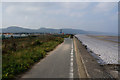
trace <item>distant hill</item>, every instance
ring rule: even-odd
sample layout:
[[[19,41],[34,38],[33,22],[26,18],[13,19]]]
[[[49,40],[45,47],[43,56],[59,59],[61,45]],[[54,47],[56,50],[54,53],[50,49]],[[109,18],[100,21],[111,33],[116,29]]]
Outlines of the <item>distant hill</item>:
[[[60,33],[60,29],[44,28],[36,29],[32,29],[24,28],[16,26],[11,26],[11,27],[0,29],[1,32],[1,29],[3,33]],[[99,35],[116,35],[118,34],[110,33],[100,32],[90,31],[86,31],[78,29],[72,29],[68,28],[70,29],[67,28],[66,29],[62,29],[62,32],[66,34],[86,34]]]
[[[60,33],[60,29],[56,29],[46,28],[35,29],[31,29],[23,28],[15,26],[10,26],[12,27],[4,28],[3,27],[2,32],[5,33],[21,33],[21,32],[25,33],[23,32],[28,33],[38,32],[41,33]],[[62,32],[66,34],[86,34],[87,32],[83,30],[75,29],[62,29]]]
[[[19,27],[15,26],[10,26],[12,27],[4,28],[3,27],[2,32],[5,33],[14,33],[27,32],[34,32],[35,30],[24,28]]]

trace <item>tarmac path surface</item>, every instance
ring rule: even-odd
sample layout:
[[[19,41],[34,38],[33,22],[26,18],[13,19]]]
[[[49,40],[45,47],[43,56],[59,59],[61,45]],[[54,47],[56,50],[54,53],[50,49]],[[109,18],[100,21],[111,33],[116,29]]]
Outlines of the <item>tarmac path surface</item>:
[[[29,71],[24,74],[23,74],[21,78],[79,78],[78,74],[78,70],[76,60],[75,53],[74,49],[73,40],[69,38],[65,38],[64,42],[57,47],[53,51],[49,52],[47,56],[39,62],[32,67]]]

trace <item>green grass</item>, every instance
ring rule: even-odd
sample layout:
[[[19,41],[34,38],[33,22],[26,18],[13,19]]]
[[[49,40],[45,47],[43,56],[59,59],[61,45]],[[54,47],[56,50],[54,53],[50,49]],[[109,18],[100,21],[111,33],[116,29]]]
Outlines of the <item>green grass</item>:
[[[2,78],[15,78],[15,76],[19,74],[24,72],[30,68],[34,63],[39,61],[40,59],[44,58],[47,53],[48,52],[54,49],[56,46],[64,41],[64,38],[58,37],[56,37],[51,35],[49,36],[47,35],[41,38],[41,36],[34,37],[30,37],[15,39],[11,39],[3,40],[3,45],[2,49],[3,49],[2,63],[3,61],[2,66]]]

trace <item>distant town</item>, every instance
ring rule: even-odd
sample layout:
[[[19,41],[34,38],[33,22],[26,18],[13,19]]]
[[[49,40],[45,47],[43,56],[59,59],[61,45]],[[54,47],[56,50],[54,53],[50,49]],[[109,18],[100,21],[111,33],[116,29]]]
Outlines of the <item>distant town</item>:
[[[32,33],[28,32],[30,33],[25,32],[13,33],[0,33],[0,37],[2,37],[2,39],[7,38],[13,37],[16,38],[20,37],[24,37],[32,35],[38,35],[45,34],[49,35],[54,34],[60,34],[64,35],[64,32],[63,34],[62,30],[61,28],[59,33],[46,33],[34,32]]]

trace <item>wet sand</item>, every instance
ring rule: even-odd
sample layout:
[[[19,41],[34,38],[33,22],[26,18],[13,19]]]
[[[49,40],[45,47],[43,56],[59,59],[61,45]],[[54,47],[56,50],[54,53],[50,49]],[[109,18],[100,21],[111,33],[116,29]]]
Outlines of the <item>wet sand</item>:
[[[111,36],[99,35],[87,35],[87,36],[98,39],[102,40],[107,41],[118,43],[120,43],[119,38],[120,40],[120,36]]]

